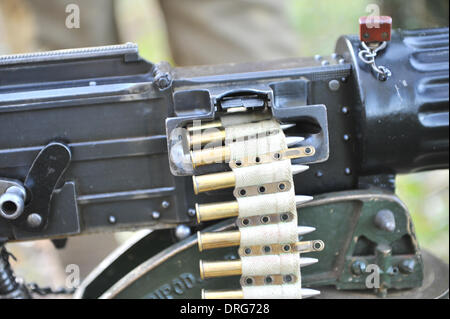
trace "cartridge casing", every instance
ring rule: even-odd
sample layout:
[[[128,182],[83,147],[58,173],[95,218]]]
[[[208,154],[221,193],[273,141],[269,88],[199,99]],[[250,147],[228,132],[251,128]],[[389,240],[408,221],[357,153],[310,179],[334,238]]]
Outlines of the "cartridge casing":
[[[238,216],[239,212],[239,206],[237,201],[227,201],[229,202],[224,202],[205,204],[196,204],[195,206],[198,223],[199,222],[220,219],[234,217]]]
[[[229,290],[215,291],[202,289],[202,299],[244,299],[243,290]]]
[[[230,148],[226,146],[222,147],[216,147],[208,149],[198,150],[200,151],[191,151],[190,153],[192,164],[194,168],[204,165],[228,162],[230,159]]]
[[[208,278],[228,276],[241,275],[242,273],[242,263],[240,260],[228,261],[220,261],[206,262],[201,259],[199,264],[200,268],[200,275],[202,279]]]
[[[222,124],[220,120],[216,120],[218,121],[213,121],[209,122],[199,125],[189,125],[187,126],[187,130],[188,132],[192,132],[198,130],[203,130],[213,128],[218,128],[222,127]]]
[[[226,232],[220,232],[202,233],[198,232],[198,243],[199,251],[207,250],[210,249],[228,247],[235,246],[239,245],[241,236],[239,231],[228,231]]]
[[[214,128],[216,129],[212,129],[204,131],[195,131],[188,135],[188,141],[190,149],[191,149],[195,146],[202,146],[207,144],[214,143],[215,144],[223,141],[226,137],[225,130],[221,128]]]
[[[225,172],[203,175],[197,176],[193,176],[193,183],[194,193],[196,194],[209,191],[221,189],[234,187],[236,182],[235,176],[232,171],[227,171],[229,172]]]

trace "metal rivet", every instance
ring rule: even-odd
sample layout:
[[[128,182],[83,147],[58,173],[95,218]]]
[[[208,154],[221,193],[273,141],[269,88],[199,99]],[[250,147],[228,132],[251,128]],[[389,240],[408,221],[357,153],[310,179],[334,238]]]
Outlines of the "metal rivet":
[[[115,216],[111,215],[108,217],[108,220],[110,224],[114,224],[116,223],[116,219]]]
[[[344,114],[348,114],[349,112],[349,108],[346,106],[344,106],[341,108],[341,112]]]
[[[330,64],[329,61],[325,60],[324,59],[321,63],[322,66],[326,66]]]
[[[351,168],[348,168],[348,167],[344,169],[345,176],[346,175],[351,175],[352,173],[352,172]]]
[[[171,204],[167,201],[163,201],[161,204],[162,207],[164,208],[168,208],[170,205]]]
[[[342,58],[338,60],[338,63],[342,65],[343,64],[345,64],[345,59]]]
[[[350,140],[350,135],[346,134],[343,135],[343,140],[347,142],[348,141]]]
[[[175,236],[176,236],[178,240],[182,240],[190,236],[191,234],[191,230],[188,226],[184,225],[178,225],[175,230]]]
[[[40,226],[42,222],[42,218],[39,214],[35,213],[31,214],[27,217],[27,222],[29,226],[34,228]]]
[[[157,211],[153,211],[152,214],[152,218],[155,219],[159,219],[160,217],[160,213]]]
[[[322,56],[318,55],[317,53],[314,57],[315,60],[318,61],[322,60]]]
[[[315,174],[315,176],[319,178],[323,176],[323,172],[321,171],[317,171]]]
[[[196,213],[195,209],[191,208],[189,208],[187,214],[189,215],[187,216],[193,217],[197,214]]]
[[[331,91],[335,91],[339,90],[340,86],[340,82],[336,80],[331,80],[330,82],[329,80],[328,86]]]
[[[284,278],[284,282],[288,283],[293,281],[291,280],[293,279],[291,275],[285,275]]]

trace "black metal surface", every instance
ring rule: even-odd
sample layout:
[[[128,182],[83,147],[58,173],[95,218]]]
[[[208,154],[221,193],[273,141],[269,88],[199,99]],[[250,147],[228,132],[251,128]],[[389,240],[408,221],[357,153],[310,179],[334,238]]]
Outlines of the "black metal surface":
[[[0,176],[24,181],[35,157],[49,141],[63,140],[73,153],[71,163],[53,194],[50,216],[61,216],[50,221],[45,232],[36,233],[37,237],[58,237],[72,234],[143,227],[172,227],[180,223],[194,223],[188,212],[196,202],[211,202],[230,199],[229,192],[212,192],[194,198],[190,177],[173,177],[168,161],[166,133],[193,119],[214,119],[218,99],[248,92],[258,92],[256,100],[251,100],[254,107],[261,106],[261,96],[278,119],[298,124],[285,132],[289,135],[305,136],[304,144],[314,145],[318,154],[308,171],[294,177],[296,191],[300,194],[315,194],[377,186],[392,190],[394,173],[448,167],[448,29],[394,32],[392,41],[377,59],[392,70],[393,77],[383,82],[374,79],[372,72],[355,59],[357,44],[353,38],[342,38],[337,46],[338,56],[328,66],[312,59],[294,59],[270,62],[183,68],[172,68],[166,63],[155,65],[140,58],[134,45],[0,58]],[[12,231],[9,223],[0,220],[0,236],[10,239],[28,239],[36,237]],[[60,222],[69,216],[76,216],[68,226]],[[331,89],[330,80],[338,89]]]
[[[28,192],[30,198],[26,205],[23,214],[14,223],[18,228],[30,231],[39,231],[47,227],[50,211],[50,205],[52,196],[56,186],[61,177],[69,165],[71,158],[71,153],[69,148],[62,143],[52,142],[44,147],[39,153],[33,162],[25,179],[24,184]],[[31,226],[27,219],[32,214],[37,214],[43,219],[39,225]]]
[[[358,145],[361,155],[359,167],[361,175],[402,173],[441,168],[448,168],[449,156],[449,28],[410,31],[398,30],[392,34],[392,40],[376,59],[377,64],[388,67],[392,71],[392,75],[387,81],[378,81],[370,70],[370,66],[363,63],[357,57],[360,47],[359,39],[355,36],[341,37],[335,50],[353,64],[353,74],[357,81],[361,104],[356,106],[355,123],[358,134]]]

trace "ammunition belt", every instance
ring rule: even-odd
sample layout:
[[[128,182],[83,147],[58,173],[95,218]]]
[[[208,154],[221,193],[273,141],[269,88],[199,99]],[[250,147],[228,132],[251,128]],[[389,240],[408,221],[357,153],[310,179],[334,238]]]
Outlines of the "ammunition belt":
[[[311,295],[312,290],[302,289],[300,267],[316,262],[315,258],[300,258],[300,252],[318,251],[323,249],[323,241],[298,242],[299,230],[297,216],[298,197],[295,193],[291,159],[315,154],[312,146],[289,148],[284,133],[277,120],[264,118],[255,122],[253,117],[238,115],[232,116],[228,115],[221,122],[224,127],[224,134],[209,134],[206,140],[211,141],[211,136],[218,136],[226,144],[216,149],[205,149],[191,152],[193,165],[206,165],[208,160],[228,162],[232,172],[212,174],[208,176],[194,176],[194,189],[196,193],[217,189],[234,187],[233,194],[237,201],[213,204],[196,204],[198,222],[235,216],[238,230],[227,234],[207,233],[199,234],[199,250],[232,246],[239,246],[240,261],[200,261],[200,273],[202,278],[241,275],[241,284],[242,290],[234,292],[202,291],[202,298],[247,298],[251,299],[272,298],[300,298]],[[214,177],[223,180],[214,185]],[[191,140],[202,141],[201,136]],[[246,118],[252,122],[245,123]]]

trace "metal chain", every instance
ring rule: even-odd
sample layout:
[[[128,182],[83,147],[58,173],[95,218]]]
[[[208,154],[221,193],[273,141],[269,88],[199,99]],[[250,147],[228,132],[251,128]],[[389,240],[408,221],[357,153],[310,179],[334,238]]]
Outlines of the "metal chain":
[[[377,77],[380,81],[384,81],[392,75],[391,71],[387,67],[383,66],[377,66],[375,59],[378,52],[386,48],[388,42],[383,42],[378,46],[374,48],[370,48],[365,42],[361,42],[364,49],[359,51],[358,56],[363,63],[369,64],[374,72],[376,73]]]
[[[5,246],[0,246],[0,299],[19,298],[30,298],[29,292],[43,296],[53,294],[53,295],[70,294],[74,293],[75,289],[67,289],[63,287],[55,290],[50,287],[41,287],[35,283],[30,283],[24,284],[22,280],[16,278],[9,263],[9,259],[17,260],[15,256],[6,250]]]
[[[27,286],[30,292],[35,293],[42,296],[49,295],[54,295],[73,294],[75,291],[75,289],[69,289],[62,287],[57,289],[53,289],[50,287],[41,287],[35,283],[28,283]]]

